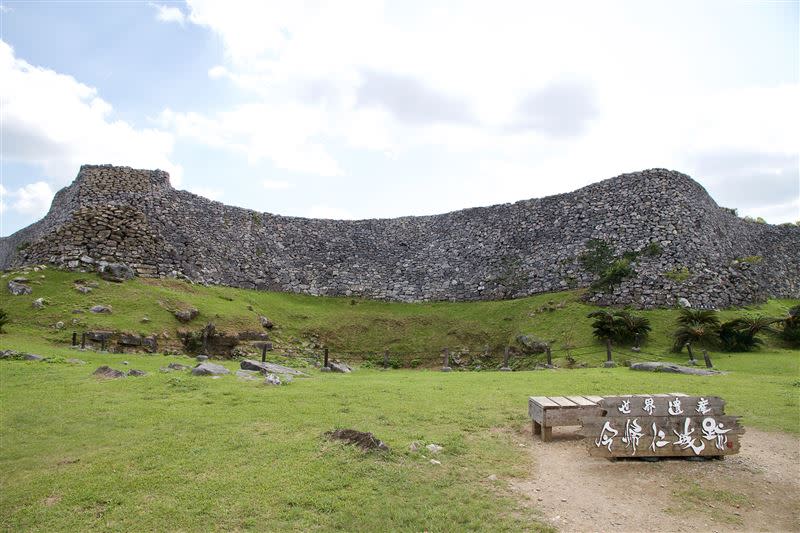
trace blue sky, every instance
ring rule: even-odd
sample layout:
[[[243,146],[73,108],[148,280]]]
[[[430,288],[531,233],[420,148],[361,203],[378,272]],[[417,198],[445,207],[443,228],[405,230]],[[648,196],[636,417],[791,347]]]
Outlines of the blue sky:
[[[775,223],[800,220],[800,75],[798,2],[430,2],[179,2],[2,2],[0,11],[0,96],[2,100],[1,235],[8,235],[45,215],[54,192],[72,182],[81,163],[109,163],[169,170],[174,186],[230,204],[286,215],[340,218],[371,218],[435,213],[565,192],[620,173],[661,166],[686,172],[702,183],[720,204]]]

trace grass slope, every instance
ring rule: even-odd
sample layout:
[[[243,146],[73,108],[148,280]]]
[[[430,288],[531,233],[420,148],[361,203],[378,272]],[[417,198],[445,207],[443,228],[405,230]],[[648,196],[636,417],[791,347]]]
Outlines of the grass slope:
[[[69,343],[72,331],[107,329],[149,335],[158,333],[176,343],[176,331],[183,328],[198,331],[208,322],[214,322],[218,331],[263,331],[258,320],[259,315],[267,315],[277,326],[270,334],[278,350],[303,345],[314,344],[327,346],[335,356],[356,360],[369,353],[382,353],[385,349],[405,364],[416,359],[430,366],[440,361],[440,352],[445,347],[481,352],[488,345],[496,356],[522,332],[553,343],[556,359],[566,357],[565,343],[577,347],[577,359],[596,365],[605,358],[604,349],[592,337],[588,313],[598,308],[581,303],[579,291],[546,294],[517,300],[461,303],[443,302],[413,304],[321,297],[194,285],[182,281],[137,279],[121,284],[110,283],[91,275],[49,270],[25,274],[32,280],[33,294],[24,296],[10,296],[6,290],[0,291],[0,307],[8,310],[12,321],[6,328],[8,341],[41,337],[56,343]],[[653,330],[645,346],[649,358],[673,358],[669,351],[676,310],[654,310],[640,312],[651,320]],[[747,311],[756,314],[783,316],[796,300],[774,300]],[[189,324],[178,323],[171,310],[196,307],[201,314]],[[75,309],[86,311],[97,303],[113,307],[112,315],[72,314]],[[89,294],[81,294],[74,289],[74,281],[86,278],[100,285]],[[30,303],[41,296],[50,303],[42,310],[35,310]],[[721,313],[723,319],[740,315],[742,310],[726,310]],[[53,325],[62,320],[67,326],[59,332]],[[637,356],[619,346],[627,358]],[[7,273],[4,280],[14,277],[16,273]],[[772,348],[781,346],[771,341]],[[142,323],[143,316],[151,321]]]

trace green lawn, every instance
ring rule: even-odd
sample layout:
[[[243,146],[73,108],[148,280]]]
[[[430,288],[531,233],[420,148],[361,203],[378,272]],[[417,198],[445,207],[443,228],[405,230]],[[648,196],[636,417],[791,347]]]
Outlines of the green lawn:
[[[284,387],[270,387],[229,376],[216,379],[157,371],[171,361],[191,362],[185,357],[83,353],[35,340],[7,342],[3,345],[46,355],[87,359],[88,365],[0,360],[1,388],[0,524],[4,530],[74,531],[92,529],[125,530],[231,530],[264,529],[373,531],[538,530],[537,513],[516,502],[507,486],[510,479],[527,476],[531,466],[521,431],[528,426],[526,400],[528,395],[645,393],[678,391],[726,397],[729,413],[743,415],[743,425],[799,433],[800,352],[777,350],[715,357],[716,366],[730,372],[723,376],[701,377],[633,372],[625,368],[564,370],[508,373],[358,370],[350,375],[314,374]],[[366,453],[322,438],[324,432],[340,426],[373,432],[393,449],[388,454]],[[89,375],[101,363],[149,371],[149,376],[100,382]],[[413,439],[444,445],[439,467],[407,448]]]

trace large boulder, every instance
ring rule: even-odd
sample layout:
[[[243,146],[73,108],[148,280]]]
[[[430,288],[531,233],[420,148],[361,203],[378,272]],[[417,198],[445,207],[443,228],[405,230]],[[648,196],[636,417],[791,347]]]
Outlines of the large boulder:
[[[672,363],[658,362],[643,362],[631,364],[630,369],[632,370],[658,372],[673,373],[696,375],[717,375],[722,373],[719,371],[708,369],[692,368]]]
[[[199,315],[199,311],[195,308],[190,308],[186,309],[180,309],[173,312],[174,316],[180,321],[185,323],[191,321]]]
[[[14,280],[10,280],[7,285],[8,291],[13,295],[17,296],[31,294],[32,290],[31,288],[22,282]]]
[[[93,375],[99,378],[104,379],[115,379],[122,378],[126,377],[126,373],[118,370],[113,369],[106,365],[104,365],[97,368],[93,373]]]
[[[108,281],[120,283],[135,277],[135,271],[127,265],[123,263],[109,263],[101,265],[98,271],[101,278]]]
[[[344,373],[348,373],[352,372],[352,368],[348,365],[344,363],[340,362],[329,362],[329,368],[334,372]]]
[[[229,374],[230,372],[228,369],[221,365],[212,363],[206,362],[199,364],[194,368],[192,370],[192,374],[200,376],[208,375],[212,375],[212,376]]]
[[[240,362],[240,367],[244,370],[252,370],[259,371],[265,374],[271,373],[276,374],[306,376],[307,374],[292,368],[273,363],[257,361],[246,359]]]
[[[521,347],[521,351],[526,354],[538,354],[546,352],[548,344],[533,337],[533,336],[526,334],[520,334],[515,338]]]

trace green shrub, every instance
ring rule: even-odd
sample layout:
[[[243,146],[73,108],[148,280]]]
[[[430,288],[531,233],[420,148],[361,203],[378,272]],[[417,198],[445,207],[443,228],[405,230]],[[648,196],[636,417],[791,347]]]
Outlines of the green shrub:
[[[631,266],[638,254],[630,251],[623,253],[621,258],[615,258],[612,246],[600,239],[592,239],[587,242],[586,249],[578,258],[580,264],[585,270],[599,277],[590,285],[590,289],[597,291],[603,291],[621,283],[625,278],[634,276],[635,272]]]
[[[780,332],[780,337],[789,344],[789,346],[796,348],[800,348],[800,305],[791,308],[786,316],[781,320],[782,328]]]
[[[586,317],[595,319],[592,324],[593,330],[593,335],[600,340],[604,340],[608,339],[619,343],[636,339],[638,337],[640,341],[646,337],[651,330],[650,322],[646,317],[634,315],[628,311],[621,310],[613,311],[600,310],[591,313]]]
[[[642,251],[642,254],[649,257],[655,257],[661,255],[663,252],[663,248],[659,242],[653,241],[648,244]]]
[[[717,342],[720,323],[716,311],[711,310],[695,309],[686,308],[680,310],[680,314],[677,320],[678,327],[673,334],[673,351],[680,352],[687,343],[698,344],[705,346],[711,346]]]
[[[681,266],[673,269],[664,273],[665,277],[676,282],[681,283],[685,281],[691,277],[691,273],[686,266]]]

